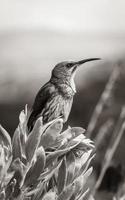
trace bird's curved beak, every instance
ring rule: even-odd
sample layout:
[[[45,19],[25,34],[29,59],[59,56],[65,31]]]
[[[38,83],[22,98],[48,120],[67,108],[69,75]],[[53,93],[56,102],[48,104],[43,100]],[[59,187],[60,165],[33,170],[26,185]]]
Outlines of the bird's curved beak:
[[[102,60],[99,58],[91,58],[87,59],[81,60],[77,62],[74,62],[74,65],[78,66],[83,64],[87,62],[98,60]]]
[[[72,69],[73,67],[72,73],[74,73],[76,71],[77,67],[87,62],[98,60],[102,60],[99,58],[88,58],[90,59],[86,59],[75,62],[72,63]]]

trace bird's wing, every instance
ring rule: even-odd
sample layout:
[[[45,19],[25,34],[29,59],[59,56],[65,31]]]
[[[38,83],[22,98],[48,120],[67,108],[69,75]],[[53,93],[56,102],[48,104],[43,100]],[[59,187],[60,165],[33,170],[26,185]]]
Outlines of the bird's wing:
[[[40,112],[42,111],[45,105],[48,100],[52,95],[55,91],[55,86],[51,83],[49,82],[47,83],[41,88],[36,96],[32,109],[34,110],[32,111]]]
[[[28,125],[28,130],[31,130],[36,120],[42,112],[44,108],[46,103],[49,99],[50,98],[51,98],[56,89],[55,90],[55,86],[51,83],[49,82],[47,83],[41,88],[36,96],[32,109],[32,111],[28,120],[27,127]]]

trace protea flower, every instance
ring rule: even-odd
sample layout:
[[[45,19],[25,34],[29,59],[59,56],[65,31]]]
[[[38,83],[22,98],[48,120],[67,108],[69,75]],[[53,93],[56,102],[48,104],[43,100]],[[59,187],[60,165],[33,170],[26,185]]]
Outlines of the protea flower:
[[[13,136],[12,141],[9,135],[5,129],[1,125],[0,130],[0,200],[49,200],[47,199],[55,200],[80,200],[87,199],[87,196],[89,196],[89,191],[86,187],[86,182],[88,178],[92,171],[92,166],[88,169],[90,161],[93,157],[93,149],[94,147],[92,141],[86,138],[83,134],[85,130],[83,128],[77,127],[69,128],[62,133],[63,124],[62,119],[58,118],[44,125],[43,125],[41,117],[37,120],[32,131],[27,136],[27,109],[24,110],[26,111],[22,111],[19,117],[19,124]]]

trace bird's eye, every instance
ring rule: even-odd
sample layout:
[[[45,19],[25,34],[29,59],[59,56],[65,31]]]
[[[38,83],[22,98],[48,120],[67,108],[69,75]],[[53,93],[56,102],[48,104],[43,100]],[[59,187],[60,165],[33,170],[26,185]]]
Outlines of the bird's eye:
[[[67,66],[67,68],[71,68],[72,67],[72,63],[68,63]]]

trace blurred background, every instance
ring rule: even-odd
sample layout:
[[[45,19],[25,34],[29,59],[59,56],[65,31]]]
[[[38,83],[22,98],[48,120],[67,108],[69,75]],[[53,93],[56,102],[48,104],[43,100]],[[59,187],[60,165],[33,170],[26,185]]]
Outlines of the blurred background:
[[[67,0],[60,1],[56,0],[51,1],[37,0],[36,1],[30,0],[0,0],[0,123],[12,134],[18,123],[18,115],[26,103],[31,106],[35,96],[40,87],[50,78],[51,71],[56,63],[66,60],[77,60],[92,57],[98,57],[102,58],[102,61],[88,63],[79,69],[76,76],[76,85],[78,93],[77,94],[74,101],[74,105],[69,120],[70,120],[70,124],[79,125],[86,127],[92,112],[104,87],[114,63],[119,59],[124,58],[125,46],[125,26],[124,22],[125,14],[124,10],[125,2],[122,0],[101,0],[103,1],[95,0],[92,1],[88,0]],[[77,120],[73,117],[77,115]]]
[[[123,0],[92,0],[94,1],[86,0],[62,0],[64,1],[56,0],[51,1],[49,0],[20,0],[0,0],[0,122],[6,129],[12,135],[18,123],[18,115],[27,103],[30,108],[35,96],[41,86],[49,80],[52,68],[59,62],[67,60],[78,60],[91,57],[99,57],[103,59],[100,61],[87,63],[78,70],[75,78],[77,93],[75,97],[73,107],[69,119],[68,124],[75,126],[82,126],[86,129],[94,109],[103,91],[111,73],[111,72],[116,65],[122,65],[122,72],[121,72],[112,96],[98,124],[104,123],[107,118],[117,120],[119,116],[121,105],[124,105],[125,96],[124,92],[125,76],[124,60],[125,52],[125,25],[124,21],[125,17],[125,11],[124,13],[125,3]],[[125,140],[122,140],[121,149],[120,147],[117,155],[119,162],[123,161],[124,144]]]

